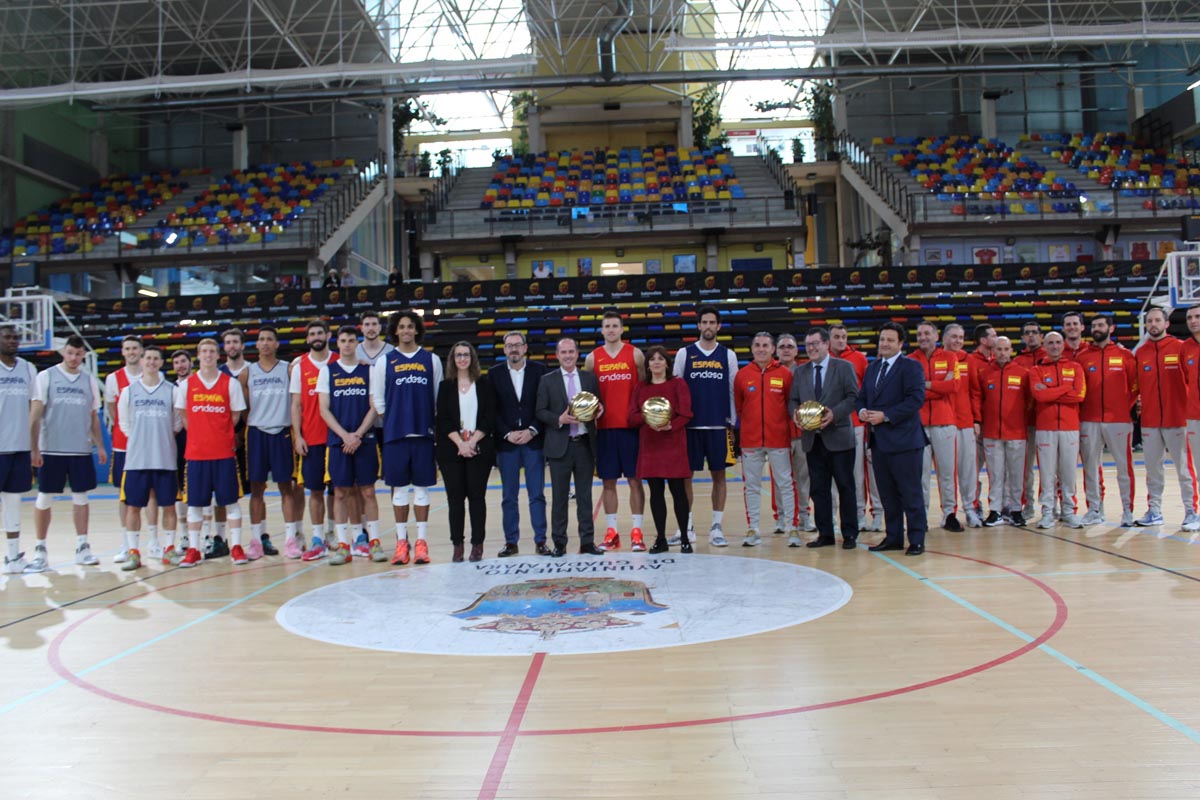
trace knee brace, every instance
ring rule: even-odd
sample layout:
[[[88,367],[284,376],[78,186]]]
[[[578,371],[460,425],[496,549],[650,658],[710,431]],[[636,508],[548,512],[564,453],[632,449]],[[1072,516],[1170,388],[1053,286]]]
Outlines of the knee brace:
[[[226,506],[226,515],[227,521],[232,522],[236,521],[240,522],[242,515],[240,510],[240,506],[237,502]]]
[[[406,507],[409,505],[412,486],[404,486],[402,487],[393,487],[392,502],[393,506]]]
[[[72,504],[76,506],[87,506],[89,503],[89,495],[85,492],[74,492],[72,495]]]
[[[186,518],[189,524],[194,523],[198,524],[203,522],[204,518],[203,507],[188,506]]]
[[[20,529],[21,493],[0,493],[0,504],[2,504],[2,510],[4,527],[7,532],[16,532]]]
[[[420,506],[429,506],[431,502],[429,492],[427,487],[416,486],[414,493],[414,504]]]
[[[42,492],[38,492],[35,502],[35,508],[41,510],[46,510],[50,509],[52,504],[51,495]]]

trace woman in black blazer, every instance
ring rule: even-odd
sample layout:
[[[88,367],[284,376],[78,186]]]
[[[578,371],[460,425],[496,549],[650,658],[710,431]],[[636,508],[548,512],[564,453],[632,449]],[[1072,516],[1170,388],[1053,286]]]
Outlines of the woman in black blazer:
[[[461,341],[454,344],[446,359],[445,377],[439,389],[437,404],[435,457],[443,478],[449,509],[449,520],[454,562],[463,562],[466,509],[469,505],[471,525],[471,548],[469,561],[476,562],[482,559],[486,520],[486,488],[495,457],[493,434],[495,416],[493,396],[481,371],[476,351],[468,342]]]

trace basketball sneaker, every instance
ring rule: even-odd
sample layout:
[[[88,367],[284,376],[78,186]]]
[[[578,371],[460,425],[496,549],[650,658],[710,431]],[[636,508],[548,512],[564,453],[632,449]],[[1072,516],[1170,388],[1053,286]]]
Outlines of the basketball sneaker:
[[[339,543],[336,547],[331,550],[328,563],[332,566],[343,565],[351,562],[353,558],[353,554],[350,545],[343,543]]]
[[[34,558],[29,562],[24,571],[30,573],[40,573],[45,572],[49,569],[47,548],[43,545],[38,544],[35,548],[34,553]]]
[[[140,552],[136,549],[129,549],[126,560],[122,563],[121,567],[122,571],[134,571],[141,567],[141,557]]]
[[[215,559],[224,557],[230,555],[230,550],[224,538],[218,535],[214,535],[207,540],[204,553],[204,559]]]
[[[232,547],[230,555],[232,562],[236,565],[243,565],[249,563],[249,560],[243,547],[239,544]]]
[[[743,540],[742,545],[744,547],[753,547],[761,544],[761,538],[757,531],[752,529],[746,535]]]
[[[410,547],[408,539],[398,539],[395,548],[391,561],[391,565],[405,565],[409,563],[410,557]]]
[[[327,553],[327,549],[325,544],[322,540],[314,539],[312,546],[302,554],[302,560],[306,562],[318,560],[325,557]]]
[[[122,564],[128,560],[130,551],[128,548],[123,549],[113,556],[113,563]]]
[[[365,535],[356,540],[351,551],[354,556],[366,559],[370,559],[371,555],[371,550],[370,545]]]
[[[726,547],[728,543],[723,533],[723,528],[721,523],[713,523],[710,528],[709,537],[709,545],[715,547]]]
[[[304,543],[302,537],[293,537],[287,539],[285,543],[285,556],[290,559],[300,559],[304,551]]]
[[[260,538],[261,546],[263,554],[267,556],[274,556],[279,554],[278,549],[273,544],[269,535],[264,533]]]
[[[646,552],[646,547],[642,530],[639,528],[632,528],[630,534],[630,539],[631,543],[630,548],[632,552]]]
[[[788,547],[793,548],[797,548],[802,547],[804,543],[799,531],[794,529],[790,533],[788,537]]]
[[[265,554],[261,543],[258,539],[251,538],[245,548],[245,553],[251,562],[262,558]]]
[[[1164,519],[1161,512],[1151,509],[1146,512],[1144,516],[1135,521],[1135,526],[1144,527],[1160,526],[1164,524]]]
[[[614,550],[619,550],[621,545],[619,535],[615,528],[610,528],[606,529],[605,537],[600,549],[606,551]]]
[[[419,564],[426,564],[430,563],[430,559],[427,541],[423,539],[418,539],[414,547],[414,563]]]
[[[19,553],[15,559],[11,559],[5,555],[4,564],[4,572],[8,574],[18,574],[24,572],[28,565],[24,553]]]
[[[161,558],[161,563],[165,566],[178,566],[183,558],[183,552],[172,544],[165,549]]]
[[[381,563],[387,561],[387,557],[385,552],[379,539],[374,539],[370,541],[369,557],[372,562]]]
[[[163,547],[157,536],[152,536],[149,540],[146,547],[147,553],[147,558],[152,561],[160,559],[163,554]]]
[[[100,563],[98,558],[91,552],[89,542],[84,542],[78,546],[75,552],[75,563],[81,565],[90,566],[94,566]]]
[[[199,564],[204,559],[198,549],[189,547],[179,563],[179,567],[184,568],[192,568]]]

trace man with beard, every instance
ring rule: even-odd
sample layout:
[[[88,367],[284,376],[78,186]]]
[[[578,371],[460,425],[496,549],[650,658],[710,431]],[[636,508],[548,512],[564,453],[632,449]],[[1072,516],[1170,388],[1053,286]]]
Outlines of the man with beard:
[[[866,428],[857,414],[851,414],[856,444],[854,472],[859,531],[881,531],[883,527],[883,513],[870,452],[866,446]],[[850,344],[847,329],[842,325],[829,326],[830,337],[830,354],[835,358],[849,361],[854,368],[860,388],[868,366],[867,357]],[[870,502],[869,510],[867,502],[869,496]],[[813,530],[815,526],[805,528]]]
[[[22,572],[27,565],[19,546],[21,507],[21,494],[32,489],[30,414],[37,373],[32,364],[18,356],[20,345],[19,336],[14,325],[2,325],[0,329],[0,418],[6,422],[0,429],[0,512],[7,538],[7,550],[4,562],[4,572],[14,574]]]
[[[725,547],[728,543],[723,531],[723,516],[726,499],[726,472],[729,431],[737,424],[733,390],[735,376],[738,370],[736,354],[716,340],[721,326],[719,310],[707,304],[697,309],[699,340],[678,350],[673,367],[673,374],[683,378],[688,385],[692,401],[693,417],[687,426],[689,460],[692,473],[703,469],[706,462],[712,479],[712,521],[709,533],[709,544],[714,547]],[[685,483],[694,522],[693,487],[690,480]],[[678,543],[678,535],[670,543]]]
[[[1035,470],[1037,450],[1033,410],[1031,403],[1028,416],[1022,500],[1024,519],[1032,519],[1035,513],[1037,504],[1037,486]],[[1014,362],[1028,371],[1038,364],[1045,355],[1043,347],[1043,334],[1040,324],[1035,320],[1028,320],[1022,324],[1021,337],[1024,346],[1022,352],[1014,357]]]
[[[1111,339],[1115,326],[1111,316],[1101,313],[1091,320],[1091,332],[1093,345],[1080,353],[1078,360],[1084,371],[1087,393],[1081,406],[1080,446],[1084,472],[1084,485],[1088,511],[1081,521],[1084,526],[1104,523],[1102,487],[1102,451],[1107,447],[1116,464],[1117,480],[1122,510],[1122,526],[1133,526],[1134,482],[1132,472],[1132,430],[1131,411],[1136,401],[1138,392],[1137,367],[1132,352]]]
[[[1137,526],[1163,526],[1162,497],[1165,483],[1164,454],[1169,453],[1175,466],[1180,488],[1180,501],[1185,513],[1183,524],[1185,530],[1192,531],[1200,530],[1200,519],[1196,511],[1196,483],[1186,451],[1187,418],[1186,413],[1188,391],[1184,369],[1183,342],[1167,334],[1169,319],[1167,311],[1156,307],[1147,311],[1144,321],[1147,337],[1134,351],[1138,372],[1139,399],[1136,406],[1140,409],[1149,508],[1144,516],[1136,521]]]
[[[122,484],[127,448],[127,437],[120,425],[118,406],[120,396],[127,387],[141,375],[144,348],[140,338],[130,335],[123,338],[121,349],[124,366],[106,376],[104,393],[106,418],[111,426],[112,457],[110,464],[110,483],[119,490]],[[149,544],[146,554],[152,558],[161,558],[162,552],[158,540],[157,511],[157,500],[152,500],[147,509]],[[127,511],[123,496],[119,492],[118,507],[119,520],[124,534],[123,542],[128,538],[129,530],[125,527]],[[124,548],[113,557],[114,563],[123,564],[128,560],[128,548]]]
[[[359,329],[363,337],[356,348],[356,358],[358,362],[373,367],[377,362],[395,349],[394,345],[384,339],[382,318],[377,312],[369,311],[360,316]],[[349,518],[354,534],[354,555],[364,558],[372,557],[371,550],[371,538],[366,531],[366,523],[362,509],[351,509]],[[374,424],[375,431],[374,442],[378,451],[377,456],[382,462],[382,419],[377,417]]]
[[[306,327],[306,343],[310,351],[294,360],[290,367],[291,420],[294,451],[301,457],[301,484],[297,491],[298,508],[303,509],[303,493],[306,488],[309,494],[308,504],[312,529],[312,539],[306,551],[298,538],[285,541],[285,554],[290,558],[300,558],[306,561],[318,560],[326,555],[326,456],[328,428],[321,416],[316,388],[321,368],[337,357],[328,351],[329,328],[323,320],[313,320]]]
[[[1193,459],[1193,474],[1200,475],[1200,305],[1194,305],[1186,311],[1186,323],[1190,336],[1183,342],[1182,355],[1187,386],[1187,400],[1186,417],[1187,443]]]

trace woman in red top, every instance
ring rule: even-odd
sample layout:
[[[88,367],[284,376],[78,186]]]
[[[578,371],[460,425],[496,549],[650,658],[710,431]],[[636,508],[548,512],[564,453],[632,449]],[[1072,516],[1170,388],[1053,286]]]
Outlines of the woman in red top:
[[[638,384],[630,397],[629,424],[639,430],[639,451],[636,470],[638,479],[647,481],[650,491],[650,507],[658,536],[649,553],[667,552],[665,486],[670,486],[676,519],[682,535],[681,553],[692,553],[693,549],[687,535],[687,524],[690,511],[685,485],[691,474],[687,457],[687,437],[685,428],[692,415],[690,392],[684,379],[673,376],[671,362],[665,347],[654,345],[646,351],[647,376],[645,382]],[[652,397],[664,397],[670,404],[673,413],[670,422],[660,427],[646,423],[641,411],[643,402]]]

